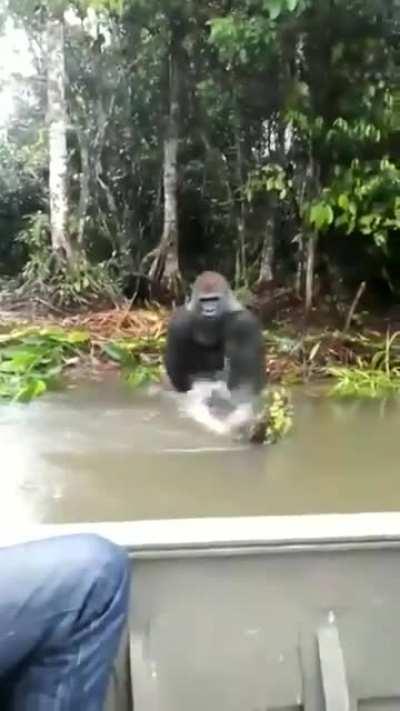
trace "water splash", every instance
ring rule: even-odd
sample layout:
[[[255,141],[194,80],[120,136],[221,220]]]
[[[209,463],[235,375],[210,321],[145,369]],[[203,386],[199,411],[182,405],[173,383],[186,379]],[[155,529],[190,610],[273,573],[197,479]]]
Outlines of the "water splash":
[[[180,404],[181,413],[215,434],[225,436],[231,435],[237,432],[251,420],[253,413],[252,404],[247,402],[238,404],[234,402],[225,382],[221,381],[207,381],[203,380],[194,383],[192,389],[185,395]]]

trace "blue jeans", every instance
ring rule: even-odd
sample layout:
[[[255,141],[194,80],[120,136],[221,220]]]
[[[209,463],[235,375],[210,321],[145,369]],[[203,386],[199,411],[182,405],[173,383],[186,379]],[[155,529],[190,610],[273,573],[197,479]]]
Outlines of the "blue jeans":
[[[72,535],[0,549],[0,711],[99,711],[103,709],[108,683],[127,613],[129,588],[129,573],[127,557],[122,549],[99,537],[92,535]]]

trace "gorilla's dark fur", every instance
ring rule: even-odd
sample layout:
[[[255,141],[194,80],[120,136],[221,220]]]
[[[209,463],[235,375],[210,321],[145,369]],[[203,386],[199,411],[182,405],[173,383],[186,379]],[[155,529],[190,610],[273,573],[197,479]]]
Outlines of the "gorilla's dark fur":
[[[240,304],[232,292],[225,278],[216,272],[203,272],[195,281],[191,298],[188,304],[176,310],[171,318],[168,329],[165,362],[167,373],[175,389],[182,392],[189,390],[197,377],[215,377],[223,372],[229,389],[247,388],[254,396],[262,390],[265,380],[264,350],[261,327],[256,317]]]

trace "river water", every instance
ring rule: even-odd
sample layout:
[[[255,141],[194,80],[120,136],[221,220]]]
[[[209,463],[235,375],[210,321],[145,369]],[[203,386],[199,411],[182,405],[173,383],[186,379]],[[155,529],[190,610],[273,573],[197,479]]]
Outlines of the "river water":
[[[118,378],[110,377],[101,382],[90,382],[47,396],[28,405],[5,405],[0,408],[0,513],[2,523],[102,521],[201,516],[221,516],[400,510],[400,403],[340,402],[324,397],[320,389],[294,392],[295,424],[293,432],[286,440],[272,447],[240,446],[228,438],[211,433],[179,412],[177,397],[171,393],[130,391]]]

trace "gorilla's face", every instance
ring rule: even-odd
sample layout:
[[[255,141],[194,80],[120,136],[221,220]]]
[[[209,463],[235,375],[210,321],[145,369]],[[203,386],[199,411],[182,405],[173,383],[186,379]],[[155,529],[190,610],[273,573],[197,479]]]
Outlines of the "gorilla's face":
[[[207,319],[214,319],[219,317],[223,314],[224,310],[224,295],[220,294],[211,294],[204,296],[200,296],[198,299],[198,309],[199,315]]]
[[[237,311],[242,308],[233,295],[225,278],[217,272],[203,272],[196,280],[192,292],[192,296],[187,307],[193,315],[193,337],[196,343],[206,347],[212,347],[220,343],[223,337],[222,332],[226,314]]]

